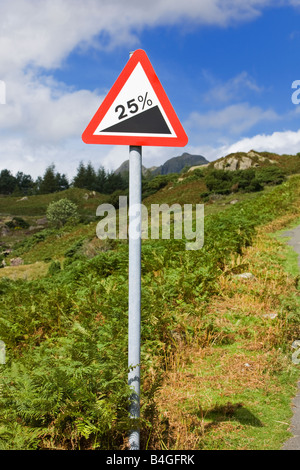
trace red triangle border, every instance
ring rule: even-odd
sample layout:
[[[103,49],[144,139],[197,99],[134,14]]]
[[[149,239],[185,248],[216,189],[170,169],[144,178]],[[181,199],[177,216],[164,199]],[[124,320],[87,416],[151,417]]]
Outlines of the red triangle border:
[[[93,117],[82,135],[82,140],[87,144],[127,145],[142,146],[158,146],[181,147],[185,146],[188,142],[188,138],[168,98],[158,78],[146,53],[144,50],[140,49],[134,52],[114,84]],[[128,135],[124,136],[116,135],[94,135],[95,131],[112,105],[114,101],[120,92],[138,63],[140,63],[149,80],[152,87],[165,112],[177,137],[161,136],[148,136]]]

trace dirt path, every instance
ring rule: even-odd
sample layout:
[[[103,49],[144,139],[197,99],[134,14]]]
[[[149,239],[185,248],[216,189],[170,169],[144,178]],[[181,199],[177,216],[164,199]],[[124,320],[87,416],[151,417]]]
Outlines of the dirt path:
[[[291,421],[291,425],[290,429],[293,435],[283,446],[282,450],[300,450],[300,380],[298,383],[298,392],[292,403],[293,412],[293,416]],[[300,226],[295,228],[288,231],[283,234],[284,237],[291,237],[287,242],[298,254],[298,265],[300,270]]]

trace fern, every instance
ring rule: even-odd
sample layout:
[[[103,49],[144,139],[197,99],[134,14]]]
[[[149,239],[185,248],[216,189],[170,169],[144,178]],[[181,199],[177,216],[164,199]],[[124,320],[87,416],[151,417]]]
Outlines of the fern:
[[[4,449],[45,449],[50,448],[79,449],[88,448],[109,449],[121,447],[130,425],[128,417],[128,400],[130,393],[127,382],[128,245],[120,244],[117,249],[101,253],[90,260],[84,258],[75,261],[54,275],[35,281],[18,281],[0,280],[0,337],[6,344],[6,364],[0,366],[0,446]],[[294,205],[299,191],[299,180],[291,178],[288,182],[254,198],[250,202],[240,203],[221,213],[207,217],[205,225],[205,240],[203,249],[196,252],[186,251],[184,240],[144,240],[142,247],[142,363],[146,371],[151,370],[155,377],[159,376],[164,355],[178,346],[175,333],[185,341],[194,336],[191,318],[203,309],[211,296],[219,293],[218,279],[227,261],[238,256],[251,241],[259,224],[265,223],[282,214],[295,211]],[[143,410],[150,413],[154,399],[143,390]],[[209,326],[203,322],[203,332]],[[150,416],[146,420],[150,429]]]

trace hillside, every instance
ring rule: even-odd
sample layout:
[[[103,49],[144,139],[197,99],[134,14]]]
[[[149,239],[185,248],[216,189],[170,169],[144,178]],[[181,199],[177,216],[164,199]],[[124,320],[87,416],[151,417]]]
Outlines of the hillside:
[[[148,208],[152,204],[163,203],[170,204],[188,204],[205,203],[207,212],[223,211],[231,205],[248,198],[254,197],[257,191],[268,190],[274,185],[282,183],[286,176],[298,170],[299,163],[299,155],[293,156],[282,156],[251,151],[246,154],[242,153],[232,154],[211,163],[192,167],[184,173],[173,173],[153,176],[144,180],[143,185],[143,202]],[[97,207],[103,203],[111,203],[118,207],[118,199],[120,194],[127,195],[128,190],[118,191],[110,195],[105,195],[92,191],[76,188],[70,188],[64,191],[43,195],[20,197],[6,196],[0,197],[0,224],[1,244],[6,247],[10,247],[25,236],[29,236],[42,230],[49,225],[45,219],[46,209],[50,202],[64,198],[68,198],[77,205],[81,220],[87,222],[95,219]],[[179,160],[175,159],[181,166],[188,161],[190,162],[199,157],[185,154]],[[18,217],[23,220],[27,227],[18,227]],[[34,255],[33,259],[38,260],[38,255]],[[171,163],[175,160],[170,158]]]
[[[94,191],[89,191],[77,188],[70,188],[66,190],[51,194],[22,197],[4,196],[0,197],[0,266],[1,264],[1,252],[11,248],[15,244],[23,240],[29,239],[40,232],[48,228],[49,224],[46,218],[46,211],[48,206],[51,202],[66,198],[76,204],[81,222],[86,223],[92,220],[95,220],[96,210],[99,205],[109,201],[109,195],[103,195]],[[49,246],[49,255],[51,258],[51,246]],[[57,238],[53,234],[53,242]],[[44,238],[41,236],[40,241]]]
[[[176,203],[198,203],[215,204],[218,197],[225,196],[220,204],[225,205],[243,198],[243,193],[250,193],[263,190],[267,190],[269,186],[280,184],[291,175],[300,173],[300,154],[294,155],[280,155],[263,152],[258,153],[253,150],[247,153],[241,152],[230,154],[215,161],[200,166],[196,165],[191,167],[184,173],[156,177],[159,181],[155,179],[147,185],[157,187],[156,181],[161,184],[154,193],[147,194],[143,202],[148,205],[158,202],[171,204]]]
[[[143,202],[147,205],[154,203],[180,204],[205,202],[209,204],[215,203],[215,196],[223,194],[224,200],[219,206],[227,204],[234,200],[239,200],[244,192],[251,192],[261,190],[269,185],[281,183],[285,177],[300,172],[300,153],[296,155],[281,155],[265,152],[257,152],[253,150],[247,153],[242,152],[234,153],[208,163],[204,157],[185,153],[179,157],[172,158],[158,169],[147,169],[143,167],[144,174],[149,176],[149,170],[153,172],[150,179],[146,177],[143,183]],[[107,202],[117,205],[119,194],[127,194],[126,190],[117,192],[110,195],[77,188],[70,188],[66,190],[50,194],[20,197],[8,196],[0,196],[0,232],[5,235],[8,230],[5,224],[12,216],[18,216],[26,218],[32,230],[37,230],[39,225],[38,220],[44,217],[49,203],[64,198],[68,198],[78,206],[78,210],[82,217],[87,219],[95,217],[96,209],[100,204]],[[192,165],[186,172],[182,173],[184,167],[200,161],[202,165]],[[119,171],[128,169],[128,161],[122,164]],[[160,174],[154,176],[154,172],[159,170]],[[172,171],[178,167],[179,171]],[[251,181],[256,182],[251,186]]]
[[[45,215],[47,207],[50,202],[58,200],[62,198],[68,198],[78,206],[79,213],[83,215],[95,215],[96,208],[100,204],[108,201],[109,197],[108,195],[104,195],[96,192],[78,188],[70,188],[63,191],[47,194],[21,197],[7,196],[0,196],[0,217],[8,215],[31,216],[37,216],[41,217]]]
[[[260,154],[262,165],[231,171],[205,166],[183,173],[160,174],[143,182],[143,203],[149,208],[152,203],[205,203],[205,236],[203,248],[194,251],[185,250],[185,240],[142,239],[142,304],[141,397],[142,403],[141,446],[148,449],[263,450],[278,449],[289,435],[290,400],[300,374],[288,357],[291,342],[300,335],[298,273],[288,274],[282,265],[292,256],[283,251],[283,244],[267,234],[300,220],[300,176],[290,174],[293,158],[287,159],[284,171],[281,159]],[[99,193],[72,188],[58,193],[24,198],[0,197],[1,264],[0,275],[0,339],[6,344],[6,364],[0,364],[0,449],[11,450],[107,450],[126,449],[128,432],[131,424],[128,420],[127,354],[128,304],[128,240],[98,240],[96,209],[99,204],[117,199],[119,193],[104,196]],[[78,204],[81,220],[57,229],[46,223],[45,214],[48,203],[66,197]]]
[[[257,229],[265,234],[264,225],[273,222],[281,227],[299,217],[300,177],[292,177],[283,184],[270,187],[263,191],[244,194],[238,204],[221,206],[228,196],[222,196],[214,202],[220,209],[214,212],[205,211],[205,243],[203,249],[193,252],[187,250],[181,240],[142,240],[142,417],[141,446],[149,449],[277,449],[288,436],[289,402],[297,380],[297,371],[287,364],[286,351],[291,340],[299,334],[299,313],[297,301],[296,279],[287,275],[277,261],[279,244],[265,238],[257,240]],[[99,241],[95,233],[97,221],[55,230],[49,228],[29,237],[23,231],[23,239],[14,244],[5,259],[8,265],[13,259],[22,258],[23,265],[0,268],[0,337],[6,346],[6,365],[0,365],[2,392],[0,397],[1,449],[45,450],[49,449],[84,450],[125,449],[129,425],[128,419],[127,356],[128,243],[124,240]],[[254,272],[248,281],[238,278],[245,272]],[[81,193],[78,200],[83,208],[86,202]]]

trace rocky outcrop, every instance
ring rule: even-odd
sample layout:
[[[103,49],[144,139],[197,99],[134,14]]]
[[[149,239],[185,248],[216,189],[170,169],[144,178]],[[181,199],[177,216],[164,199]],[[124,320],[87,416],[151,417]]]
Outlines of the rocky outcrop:
[[[253,168],[261,166],[261,163],[265,163],[276,164],[276,162],[267,158],[252,150],[247,153],[241,153],[231,154],[227,156],[220,159],[213,163],[213,168],[218,169],[231,171],[240,170],[245,170],[249,168]]]

